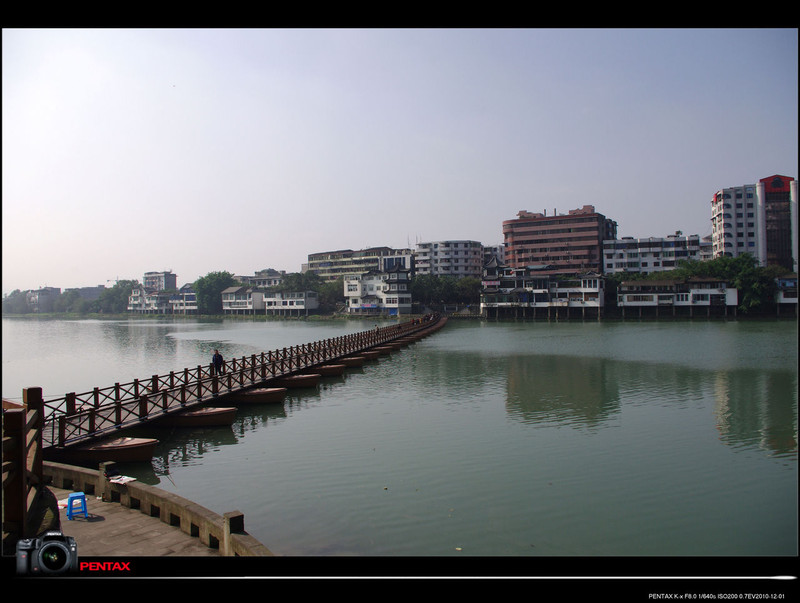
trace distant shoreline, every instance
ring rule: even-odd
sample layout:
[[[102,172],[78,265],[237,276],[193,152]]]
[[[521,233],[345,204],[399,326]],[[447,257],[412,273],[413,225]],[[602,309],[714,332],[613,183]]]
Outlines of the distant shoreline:
[[[298,322],[305,321],[391,320],[392,321],[418,318],[425,314],[404,314],[400,316],[374,315],[316,314],[304,316],[275,316],[260,314],[228,314],[224,315],[182,314],[131,314],[127,313],[115,314],[93,313],[80,314],[76,313],[36,313],[14,314],[4,313],[1,318],[51,320],[55,319],[70,320],[160,320],[164,318],[190,320],[232,320],[265,322],[278,321]],[[735,315],[699,315],[695,316],[675,315],[654,316],[649,315],[623,316],[615,310],[600,317],[559,317],[559,321],[570,322],[635,321],[646,322],[661,321],[702,320],[743,321],[768,320],[797,321],[797,314],[792,315],[787,312],[778,315],[774,312],[765,312],[744,314],[740,312]],[[557,319],[542,317],[530,317],[518,318],[512,317],[488,318],[479,314],[460,314],[456,313],[448,316],[455,319],[481,320],[489,322],[545,322]]]

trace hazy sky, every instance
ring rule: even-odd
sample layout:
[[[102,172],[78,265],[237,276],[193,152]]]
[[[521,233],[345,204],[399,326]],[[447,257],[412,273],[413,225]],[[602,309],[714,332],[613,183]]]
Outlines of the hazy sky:
[[[710,234],[710,198],[720,188],[748,184],[774,174],[798,177],[798,30],[419,29],[176,29],[7,29],[2,32],[3,121],[2,290],[109,285],[116,279],[141,279],[146,271],[173,270],[180,285],[216,270],[248,275],[266,267],[297,273],[310,253],[375,246],[406,247],[421,241],[468,238],[488,245],[502,242],[502,223],[522,210],[566,213],[587,203],[618,223],[619,236],[660,237],[681,229],[685,234]]]

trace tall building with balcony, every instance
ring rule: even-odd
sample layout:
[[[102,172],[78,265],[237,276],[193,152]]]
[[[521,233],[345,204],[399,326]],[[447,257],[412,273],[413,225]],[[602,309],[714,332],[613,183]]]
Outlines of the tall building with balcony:
[[[736,257],[743,254],[751,254],[761,266],[778,265],[793,271],[797,271],[797,180],[790,177],[776,175],[761,179],[758,183],[721,189],[714,194],[711,203],[713,257]]]
[[[355,251],[349,249],[316,253],[308,255],[308,263],[304,265],[304,271],[313,272],[317,274],[326,282],[334,281],[341,277],[345,279],[370,272],[381,272],[389,270],[397,266],[407,269],[413,273],[414,269],[414,253],[409,249],[394,249],[387,247],[376,247]]]
[[[703,261],[709,259],[711,242],[706,237],[702,238],[698,235],[683,235],[678,233],[662,238],[642,238],[624,237],[614,240],[603,241],[604,263],[604,273],[609,274],[628,272],[647,274],[655,272],[674,270],[681,260]]]
[[[579,209],[571,210],[566,214],[533,213],[521,210],[516,219],[503,221],[505,251],[505,261],[512,268],[535,266],[540,274],[578,274],[592,271],[603,273],[603,241],[617,238],[617,223],[596,212],[593,205],[585,205]]]
[[[375,271],[347,277],[344,281],[344,295],[347,301],[347,310],[349,314],[370,315],[378,315],[383,314],[393,316],[403,315],[411,312],[412,303],[410,271],[399,265],[382,272]]]
[[[484,253],[482,244],[476,241],[464,240],[450,240],[420,243],[416,243],[415,268],[416,274],[428,274],[438,276],[450,275],[457,278],[470,277],[481,278],[484,259]]]

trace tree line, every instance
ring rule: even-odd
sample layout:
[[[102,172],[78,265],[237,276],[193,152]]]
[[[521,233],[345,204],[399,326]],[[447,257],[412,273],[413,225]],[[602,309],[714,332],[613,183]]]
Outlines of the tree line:
[[[746,254],[734,258],[722,257],[704,261],[681,261],[675,270],[649,273],[621,273],[606,275],[606,293],[612,304],[616,298],[616,290],[621,282],[633,280],[685,280],[693,277],[716,278],[739,290],[739,310],[744,313],[757,313],[769,310],[774,302],[776,291],[775,279],[786,274],[787,270],[778,266],[761,267],[755,258]],[[424,274],[415,276],[411,282],[411,295],[415,303],[425,306],[480,304],[481,280],[475,277],[440,276]],[[141,284],[135,280],[120,280],[113,287],[103,290],[97,300],[84,300],[76,290],[65,291],[53,301],[52,312],[84,314],[122,314],[127,312],[128,298],[132,290]],[[318,296],[321,313],[332,313],[345,302],[342,277],[329,283],[313,272],[285,274],[280,285],[268,289],[274,291],[315,291]],[[198,304],[198,313],[204,315],[222,315],[222,291],[231,286],[244,286],[232,273],[222,271],[209,273],[193,282]],[[2,299],[2,314],[26,314],[32,311],[27,300],[27,292],[16,290]]]

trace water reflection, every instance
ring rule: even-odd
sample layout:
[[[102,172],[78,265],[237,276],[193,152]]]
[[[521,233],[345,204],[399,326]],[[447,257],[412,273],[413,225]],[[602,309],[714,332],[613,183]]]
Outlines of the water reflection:
[[[445,404],[459,406],[502,397],[509,418],[530,426],[545,427],[552,426],[594,430],[608,426],[619,419],[624,406],[661,407],[674,410],[691,409],[713,412],[721,442],[733,447],[755,447],[780,456],[797,456],[797,374],[789,371],[740,368],[733,370],[716,370],[689,367],[682,364],[624,361],[589,356],[551,355],[540,353],[522,353],[519,347],[509,356],[490,355],[460,347],[453,349],[448,347],[447,351],[429,350],[422,356],[410,360],[404,369],[415,390],[422,389],[426,397],[438,396]],[[687,421],[696,415],[685,414]]]
[[[515,356],[507,360],[507,408],[510,417],[529,424],[556,424],[565,426],[596,427],[608,421],[611,416],[619,411],[621,382],[613,375],[612,362],[593,358],[570,358],[554,356]]]
[[[768,372],[748,370],[735,372],[720,372],[715,375],[714,384],[715,414],[721,441],[734,447],[755,446],[779,456],[796,456],[797,450],[797,376],[785,371]]]

